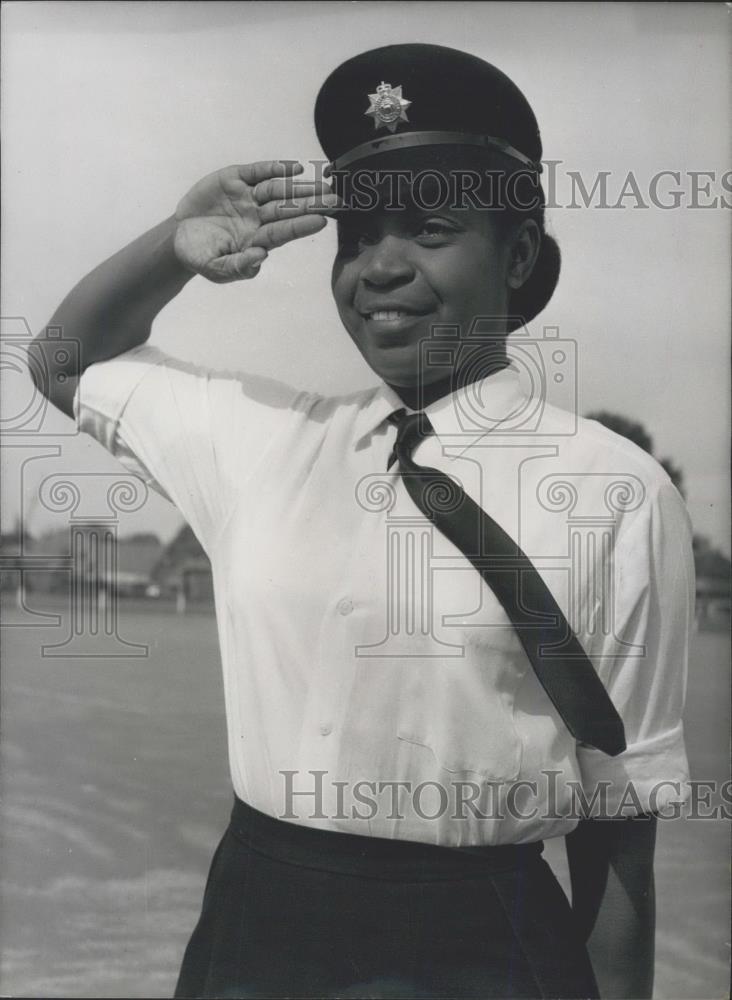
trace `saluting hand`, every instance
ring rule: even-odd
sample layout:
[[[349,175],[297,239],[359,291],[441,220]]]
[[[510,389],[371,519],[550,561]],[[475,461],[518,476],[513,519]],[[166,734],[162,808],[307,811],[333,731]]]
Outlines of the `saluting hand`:
[[[296,239],[313,235],[325,227],[327,215],[339,206],[339,200],[326,183],[294,179],[305,169],[299,162],[273,160],[226,167],[203,178],[181,200],[176,210],[175,253],[184,266],[214,282],[223,283],[255,277],[270,250]]]

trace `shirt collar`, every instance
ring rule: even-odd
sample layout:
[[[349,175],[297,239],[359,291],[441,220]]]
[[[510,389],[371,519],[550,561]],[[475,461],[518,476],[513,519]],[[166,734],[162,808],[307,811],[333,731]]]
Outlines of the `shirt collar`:
[[[526,407],[526,395],[521,386],[518,370],[510,362],[507,367],[484,378],[463,386],[427,405],[424,410],[442,444],[458,445],[462,442],[468,447],[485,434],[502,428]],[[392,413],[398,410],[410,410],[390,386],[383,384],[376,389],[362,412],[356,444],[361,445],[367,436],[378,431]]]

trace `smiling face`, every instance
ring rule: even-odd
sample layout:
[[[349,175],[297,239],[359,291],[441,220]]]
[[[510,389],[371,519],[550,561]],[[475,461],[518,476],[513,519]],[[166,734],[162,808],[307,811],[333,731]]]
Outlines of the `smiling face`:
[[[461,339],[466,337],[477,319],[490,317],[494,333],[507,313],[509,290],[507,280],[511,252],[491,213],[472,208],[441,208],[433,212],[414,206],[397,210],[380,209],[343,213],[338,222],[339,246],[332,273],[332,291],[344,326],[370,367],[389,385],[407,389],[444,380],[452,371],[436,364],[420,372],[420,345],[436,326],[459,327]]]

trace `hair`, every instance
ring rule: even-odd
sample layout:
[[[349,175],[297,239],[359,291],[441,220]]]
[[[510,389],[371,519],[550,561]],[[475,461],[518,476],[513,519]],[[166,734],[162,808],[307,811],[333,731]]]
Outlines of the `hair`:
[[[526,218],[536,222],[540,236],[540,247],[533,269],[523,285],[511,292],[509,302],[510,321],[508,325],[508,333],[534,319],[548,304],[557,286],[561,268],[561,252],[556,239],[546,231],[545,208],[546,201],[539,177],[524,175],[527,189],[532,195],[519,201],[532,207],[524,209],[509,201],[497,216],[500,231],[508,237]],[[505,175],[507,180],[517,175]]]

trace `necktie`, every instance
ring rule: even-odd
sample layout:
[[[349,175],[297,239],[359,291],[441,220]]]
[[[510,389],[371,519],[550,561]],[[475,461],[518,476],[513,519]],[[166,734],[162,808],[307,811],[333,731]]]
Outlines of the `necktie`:
[[[420,412],[408,415],[401,409],[388,419],[398,427],[396,442],[388,466],[398,459],[401,477],[412,500],[422,512],[469,560],[495,595],[514,626],[538,679],[565,724],[576,740],[614,757],[626,749],[623,724],[593,666],[550,591],[529,559],[505,531],[467,495],[455,481],[434,468],[417,465],[411,457],[416,444],[434,431],[426,415]]]

